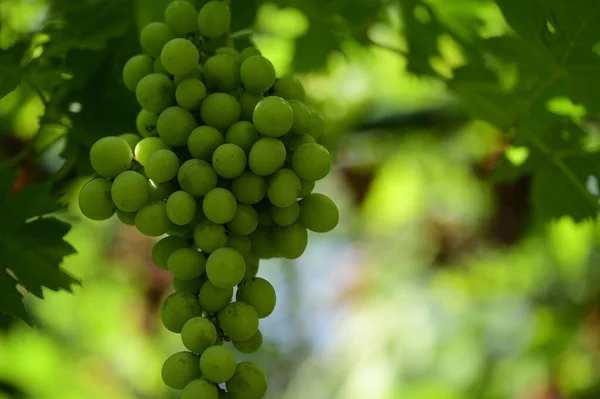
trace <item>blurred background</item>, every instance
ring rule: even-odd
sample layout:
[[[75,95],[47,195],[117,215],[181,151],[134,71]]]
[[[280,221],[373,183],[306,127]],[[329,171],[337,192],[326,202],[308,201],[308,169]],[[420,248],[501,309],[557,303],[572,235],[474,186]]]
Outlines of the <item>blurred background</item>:
[[[260,353],[244,357],[264,367],[270,379],[268,399],[600,399],[600,225],[595,221],[576,222],[566,217],[544,225],[531,220],[529,177],[499,184],[488,178],[501,157],[518,164],[527,156],[518,148],[507,148],[503,134],[487,123],[469,118],[441,79],[419,77],[411,71],[404,33],[402,4],[415,1],[357,2],[364,6],[341,16],[360,32],[350,40],[330,41],[317,3],[290,0],[274,2],[233,2],[234,19],[241,27],[256,29],[252,39],[281,75],[296,71],[310,97],[331,123],[327,144],[335,159],[334,172],[314,190],[331,196],[340,207],[341,223],[330,235],[310,234],[308,251],[297,261],[263,260],[258,274],[272,282],[279,296],[275,313],[260,322],[265,341]],[[124,16],[119,26],[113,21],[103,47],[77,45],[65,62],[89,78],[61,94],[45,87],[44,71],[0,101],[0,159],[10,159],[33,140],[40,154],[17,161],[21,172],[16,188],[52,177],[56,193],[64,196],[67,210],[57,215],[74,226],[66,238],[79,252],[66,258],[63,267],[83,282],[73,293],[47,291],[43,301],[28,295],[26,303],[35,327],[3,317],[0,335],[0,399],[157,399],[178,397],[159,380],[163,359],[182,348],[179,337],[162,328],[157,312],[163,298],[172,291],[168,275],[153,266],[149,255],[154,241],[113,219],[99,223],[84,219],[74,200],[88,173],[85,152],[97,137],[135,131],[136,100],[119,81],[123,62],[138,51],[137,32],[147,22],[160,19],[168,0],[108,1],[78,1],[78,11],[99,17],[88,29],[104,29],[105,20],[97,7],[118,3]],[[0,0],[0,49],[53,25],[77,35],[53,10],[65,9],[66,0]],[[485,18],[489,30],[502,32],[506,25],[494,2],[462,0],[453,8],[440,1],[427,1],[442,16],[459,11]],[[452,40],[440,40],[440,56],[430,63],[442,75],[463,61]],[[345,11],[342,0],[323,5]],[[61,155],[79,153],[75,161],[64,161]]]

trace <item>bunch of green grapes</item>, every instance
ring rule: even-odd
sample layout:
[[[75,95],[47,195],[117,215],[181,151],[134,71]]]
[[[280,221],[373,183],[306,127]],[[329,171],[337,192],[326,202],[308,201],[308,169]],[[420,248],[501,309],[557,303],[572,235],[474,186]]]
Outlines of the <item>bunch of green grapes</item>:
[[[279,257],[297,259],[304,253],[308,242],[308,230],[324,234],[338,225],[339,213],[335,203],[325,195],[313,193],[315,182],[329,175],[332,163],[329,151],[320,144],[325,134],[325,120],[304,102],[305,91],[300,81],[290,75],[277,78],[273,65],[257,48],[249,47],[238,53],[236,49],[214,46],[228,36],[231,14],[226,2],[209,1],[198,12],[188,1],[175,0],[166,8],[164,22],[152,22],[141,30],[140,40],[144,53],[132,57],[123,67],[123,82],[134,93],[141,108],[136,120],[138,134],[129,133],[101,138],[91,147],[90,158],[96,176],[81,188],[79,203],[82,213],[92,220],[105,220],[116,214],[123,223],[134,226],[144,235],[161,238],[152,249],[154,265],[173,274],[174,292],[165,299],[160,317],[165,328],[180,335],[184,351],[173,354],[164,363],[161,376],[167,386],[182,391],[182,399],[261,399],[267,391],[267,376],[259,366],[246,362],[237,363],[234,352],[253,353],[260,349],[263,340],[258,321],[270,315],[276,306],[276,289],[266,280],[257,276],[260,260]]]

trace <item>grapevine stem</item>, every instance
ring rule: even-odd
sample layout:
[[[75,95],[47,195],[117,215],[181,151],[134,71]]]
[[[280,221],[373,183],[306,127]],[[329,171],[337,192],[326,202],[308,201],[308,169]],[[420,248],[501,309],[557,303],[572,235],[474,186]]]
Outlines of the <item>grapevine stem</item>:
[[[244,29],[233,33],[229,36],[231,40],[235,40],[248,37],[254,34],[255,32],[254,30],[250,29]]]

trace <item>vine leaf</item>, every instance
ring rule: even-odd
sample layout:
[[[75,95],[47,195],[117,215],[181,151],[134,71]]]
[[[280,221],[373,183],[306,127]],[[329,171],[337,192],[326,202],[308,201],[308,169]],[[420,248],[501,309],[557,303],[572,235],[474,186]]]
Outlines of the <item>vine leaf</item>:
[[[70,229],[70,225],[55,218],[46,215],[59,210],[60,206],[50,194],[50,184],[30,185],[15,195],[10,195],[18,170],[2,168],[0,172],[0,206],[2,210],[0,229],[0,311],[5,312],[29,322],[20,294],[16,287],[17,282],[36,297],[43,298],[43,286],[52,290],[71,290],[71,285],[79,282],[63,270],[59,266],[65,256],[75,253],[74,247],[64,241],[64,237]]]
[[[20,43],[7,50],[0,49],[0,99],[4,97],[15,89],[20,84],[22,76],[24,75],[24,70],[21,65],[22,60],[27,47],[24,43]]]

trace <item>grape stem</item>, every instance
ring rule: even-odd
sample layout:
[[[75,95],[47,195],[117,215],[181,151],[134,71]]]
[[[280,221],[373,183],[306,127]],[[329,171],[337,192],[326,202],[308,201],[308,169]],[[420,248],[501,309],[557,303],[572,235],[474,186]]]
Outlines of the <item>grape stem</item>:
[[[231,33],[229,37],[231,40],[235,40],[248,37],[254,35],[255,31],[251,29],[243,29],[232,33]]]

